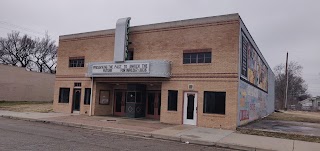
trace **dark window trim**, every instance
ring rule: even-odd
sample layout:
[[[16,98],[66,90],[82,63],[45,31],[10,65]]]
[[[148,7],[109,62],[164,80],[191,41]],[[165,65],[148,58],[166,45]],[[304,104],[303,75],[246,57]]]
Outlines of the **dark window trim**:
[[[183,53],[183,57],[182,62],[184,65],[193,64],[211,64],[212,62],[212,54],[211,50],[210,52],[206,52],[200,51],[202,52],[193,52]],[[201,59],[202,61],[199,60]]]
[[[84,100],[83,98],[84,102],[84,105],[90,105],[91,95],[91,88],[85,88],[84,93]],[[86,90],[89,90],[89,100],[87,104],[86,102],[86,94],[87,96]]]
[[[59,96],[58,103],[64,104],[68,103],[69,105],[70,99],[70,88],[68,87],[60,87],[59,90]],[[68,89],[69,91],[68,98],[68,102],[62,102],[61,99],[61,90],[63,89]]]
[[[77,57],[69,57],[69,62],[67,63],[69,63],[68,67],[71,68],[83,68],[85,65],[85,57],[83,56],[79,56]],[[83,60],[83,66],[75,67],[76,66],[71,66],[71,61],[74,60]]]
[[[203,91],[203,114],[212,115],[219,115],[223,116],[226,115],[226,111],[227,103],[226,105],[227,101],[226,103],[227,99],[227,92],[223,91]],[[219,93],[225,93],[225,105],[224,114],[220,113],[213,113],[205,112],[205,102],[206,104],[205,99],[205,94],[206,92]]]
[[[177,90],[168,90],[168,101],[167,99],[168,102],[167,111],[172,111],[176,112],[178,109],[178,103],[179,95],[179,91]],[[173,91],[177,93],[176,96],[176,105],[175,109],[169,109],[169,95],[170,97],[169,92],[172,91]]]

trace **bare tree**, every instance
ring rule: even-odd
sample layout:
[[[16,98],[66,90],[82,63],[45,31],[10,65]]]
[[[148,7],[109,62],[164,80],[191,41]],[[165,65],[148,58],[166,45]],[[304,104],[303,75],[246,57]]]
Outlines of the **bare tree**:
[[[26,35],[20,36],[20,32],[13,32],[8,34],[7,38],[0,38],[0,63],[14,66],[23,67],[28,70],[40,72],[55,73],[56,69],[57,47],[52,39],[46,33],[45,37],[32,39],[30,36]]]
[[[36,46],[34,50],[32,55],[34,58],[33,57],[33,62],[37,67],[38,72],[42,72],[55,73],[56,69],[57,48],[57,46],[55,45],[55,41],[51,40],[47,33],[46,36],[44,38],[40,39],[36,39]]]
[[[20,36],[19,32],[13,32],[9,34],[7,38],[0,38],[0,63],[10,65],[22,67],[26,67],[27,68],[32,58],[31,54],[35,47],[35,41],[31,39],[32,38],[27,35],[25,35],[21,37]]]
[[[310,97],[310,95],[307,91],[308,87],[305,81],[302,77],[302,71],[303,67],[296,62],[293,61],[289,63],[288,68],[288,105],[296,105],[298,101],[301,101],[302,99]],[[284,100],[286,81],[285,68],[285,64],[279,64],[281,65],[277,65],[274,69],[275,73],[275,82],[276,102],[276,108],[279,109],[283,109],[284,107]]]

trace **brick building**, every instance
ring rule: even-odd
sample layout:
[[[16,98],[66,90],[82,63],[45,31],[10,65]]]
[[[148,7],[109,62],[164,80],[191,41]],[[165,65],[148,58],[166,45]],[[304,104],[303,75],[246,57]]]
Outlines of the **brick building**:
[[[228,129],[234,129],[238,126],[265,116],[273,112],[274,108],[274,75],[238,14],[226,15],[178,21],[130,27],[128,35],[130,43],[127,50],[124,46],[126,32],[122,30],[128,22],[128,18],[118,20],[116,29],[98,31],[60,36],[59,41],[58,61],[54,95],[54,110],[58,112],[75,113],[93,115],[104,115],[125,116],[135,118],[145,118],[158,119],[163,123],[196,125],[202,127],[208,127]]]

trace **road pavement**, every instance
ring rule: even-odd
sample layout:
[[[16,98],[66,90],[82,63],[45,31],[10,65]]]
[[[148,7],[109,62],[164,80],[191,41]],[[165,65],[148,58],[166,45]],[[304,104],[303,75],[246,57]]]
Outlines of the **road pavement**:
[[[53,151],[60,150],[91,151],[133,151],[137,150],[142,151],[155,151],[159,150],[170,151],[178,151],[182,150],[185,151],[189,150],[214,151],[231,151],[231,149],[219,148],[214,147],[189,144],[178,142],[162,140],[158,139],[137,137],[105,132],[71,127],[51,124],[9,119],[0,117],[0,151],[46,151],[44,150]]]

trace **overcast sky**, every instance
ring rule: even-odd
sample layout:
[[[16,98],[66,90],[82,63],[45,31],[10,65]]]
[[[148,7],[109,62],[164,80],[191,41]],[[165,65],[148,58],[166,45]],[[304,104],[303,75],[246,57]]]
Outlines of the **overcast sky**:
[[[267,0],[263,1],[251,0],[157,0],[126,0],[128,1],[120,0],[54,0],[50,1],[38,0],[0,0],[0,36],[4,36],[12,30],[17,30],[34,36],[41,37],[47,31],[57,42],[60,35],[85,32],[115,28],[116,19],[124,17],[131,17],[131,26],[148,24],[203,17],[220,15],[234,13],[239,13],[268,63],[272,68],[278,64],[285,63],[285,57],[287,50],[289,53],[289,60],[293,60],[298,62],[304,67],[303,72],[303,76],[309,87],[309,92],[313,95],[320,95],[320,8],[320,1],[316,0]]]

